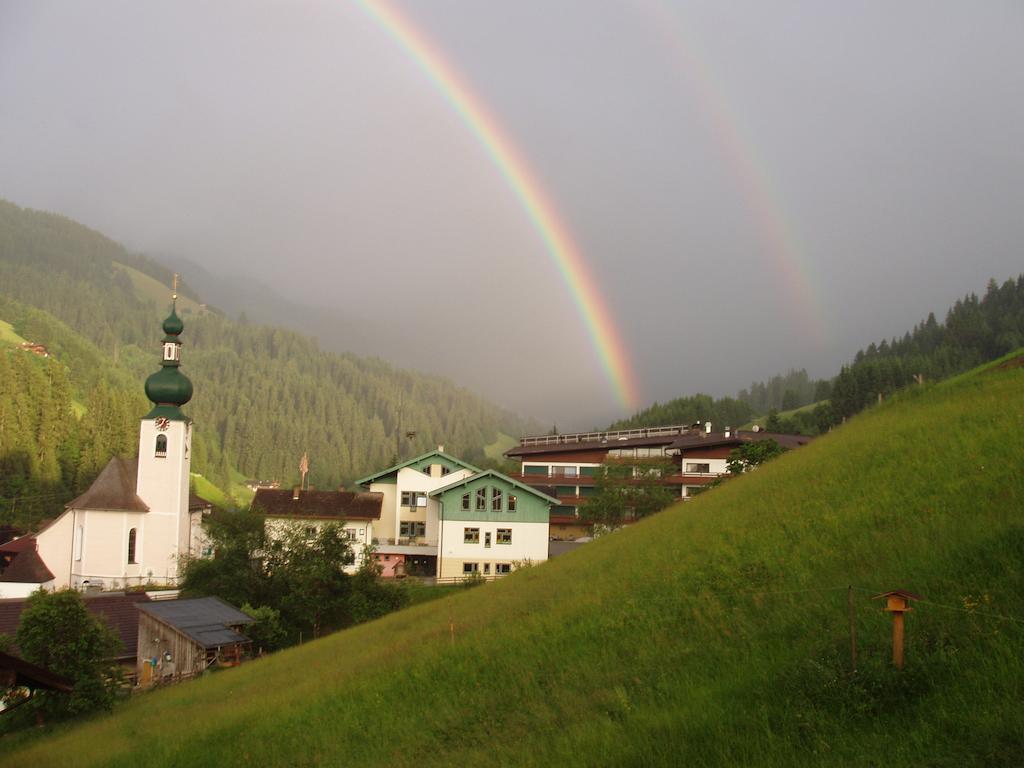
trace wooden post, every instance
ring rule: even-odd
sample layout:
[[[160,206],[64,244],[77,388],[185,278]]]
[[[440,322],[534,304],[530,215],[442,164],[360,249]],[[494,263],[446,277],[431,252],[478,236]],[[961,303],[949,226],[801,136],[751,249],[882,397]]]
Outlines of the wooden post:
[[[851,671],[856,673],[857,667],[856,633],[855,614],[855,610],[853,598],[853,588],[851,584],[848,588],[848,605],[849,625],[850,639],[851,661]]]
[[[897,668],[902,670],[904,666],[904,616],[902,611],[893,612],[893,635],[892,639],[893,645],[893,663]]]
[[[451,644],[454,645],[455,641],[455,629],[454,622],[453,609],[451,597],[450,596],[448,601],[449,607],[449,623]]]
[[[902,670],[904,666],[904,613],[911,610],[909,604],[910,600],[922,600],[921,596],[902,590],[896,590],[873,596],[872,599],[886,598],[886,606],[883,610],[892,613],[893,619],[892,645],[893,651],[893,663],[897,668]]]

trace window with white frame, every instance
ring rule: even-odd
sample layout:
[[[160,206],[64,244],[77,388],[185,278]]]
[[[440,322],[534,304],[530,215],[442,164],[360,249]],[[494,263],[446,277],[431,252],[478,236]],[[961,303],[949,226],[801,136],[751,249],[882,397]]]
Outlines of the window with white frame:
[[[479,563],[473,562],[463,562],[463,574],[468,575],[474,574],[479,572]]]
[[[405,537],[418,537],[425,536],[426,523],[421,521],[400,521],[400,536]]]
[[[511,513],[516,512],[517,497],[513,494],[508,494],[507,511]]]
[[[406,507],[426,507],[427,503],[427,497],[424,492],[410,491],[403,491],[401,494],[401,506]]]
[[[491,498],[491,508],[492,512],[502,512],[503,492],[497,488],[493,488]]]
[[[466,492],[461,498],[461,509],[464,511],[470,511],[471,507],[470,500],[470,493]]]
[[[483,512],[487,510],[487,492],[486,488],[480,488],[476,490],[475,499],[475,510]]]
[[[511,563],[495,563],[495,574],[507,574],[511,572]]]
[[[710,473],[710,464],[708,463],[686,462],[686,473],[706,474]]]
[[[496,543],[500,545],[510,545],[512,542],[512,530],[505,528],[498,528],[496,532]]]
[[[477,527],[468,527],[464,529],[464,543],[469,544],[478,544],[480,541],[480,529]]]

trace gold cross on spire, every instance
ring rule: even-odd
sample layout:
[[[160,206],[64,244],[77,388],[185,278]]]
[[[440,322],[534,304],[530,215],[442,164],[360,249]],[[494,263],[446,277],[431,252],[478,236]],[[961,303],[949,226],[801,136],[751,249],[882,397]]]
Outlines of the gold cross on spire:
[[[179,280],[179,274],[175,272],[173,276],[172,299],[174,300],[178,299],[177,292]]]

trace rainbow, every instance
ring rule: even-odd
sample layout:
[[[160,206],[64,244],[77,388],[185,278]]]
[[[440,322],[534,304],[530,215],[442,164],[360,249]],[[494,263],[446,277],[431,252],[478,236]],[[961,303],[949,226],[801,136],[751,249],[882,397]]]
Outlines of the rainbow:
[[[634,8],[646,9],[649,24],[662,43],[661,50],[669,52],[674,65],[692,89],[699,112],[708,124],[708,129],[739,188],[757,229],[758,237],[771,261],[792,320],[807,334],[806,340],[820,347],[824,345],[827,325],[826,316],[814,284],[814,271],[780,202],[783,196],[773,189],[765,163],[759,159],[752,140],[740,129],[741,123],[730,108],[725,97],[726,89],[716,82],[697,46],[687,33],[679,12],[662,0],[640,1]]]
[[[583,321],[592,344],[618,401],[627,411],[635,411],[641,402],[637,384],[626,348],[592,274],[564,222],[523,158],[459,75],[411,22],[382,0],[356,0],[357,4],[387,33],[424,73],[471,132],[509,186],[553,261]]]

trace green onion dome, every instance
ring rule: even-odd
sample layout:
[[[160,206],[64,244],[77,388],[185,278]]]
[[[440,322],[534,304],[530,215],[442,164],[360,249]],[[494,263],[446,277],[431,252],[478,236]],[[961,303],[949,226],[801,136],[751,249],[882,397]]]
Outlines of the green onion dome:
[[[176,312],[176,305],[172,305],[172,309],[171,314],[167,317],[163,323],[163,331],[169,336],[177,336],[181,334],[183,330],[183,322]]]
[[[193,394],[193,384],[177,367],[168,365],[148,377],[145,383],[145,392],[150,401],[158,405],[173,405],[180,406],[188,403]]]

